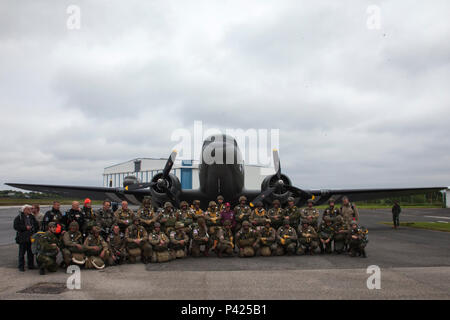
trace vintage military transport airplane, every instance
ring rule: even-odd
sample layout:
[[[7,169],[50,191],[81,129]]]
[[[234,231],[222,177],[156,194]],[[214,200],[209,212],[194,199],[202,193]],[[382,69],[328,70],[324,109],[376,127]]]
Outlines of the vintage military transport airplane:
[[[258,201],[268,204],[275,199],[279,199],[282,203],[286,203],[288,197],[294,197],[297,205],[304,205],[308,199],[313,198],[316,204],[322,204],[332,197],[338,201],[345,195],[349,197],[351,201],[358,201],[397,196],[417,194],[442,190],[446,187],[408,188],[358,189],[333,189],[307,190],[294,187],[289,177],[282,173],[277,149],[273,151],[275,174],[267,176],[262,182],[260,190],[245,190],[244,185],[244,166],[241,153],[235,139],[221,134],[208,137],[204,142],[202,148],[202,160],[199,166],[199,174],[200,188],[196,190],[182,190],[179,179],[174,175],[170,173],[176,157],[177,151],[172,152],[162,172],[154,176],[150,183],[142,183],[134,176],[127,176],[124,180],[122,188],[79,186],[45,185],[14,183],[5,183],[10,186],[26,190],[57,194],[65,197],[80,198],[88,197],[97,200],[109,199],[113,201],[120,201],[125,200],[134,204],[139,204],[145,196],[151,196],[155,205],[160,205],[166,201],[171,201],[176,204],[183,200],[190,202],[196,199],[201,201],[202,207],[206,206],[209,200],[214,199],[220,194],[228,201],[235,203],[242,194],[254,203]],[[204,158],[204,154],[213,156],[218,155],[222,161],[212,161]],[[235,161],[229,161],[230,157]]]

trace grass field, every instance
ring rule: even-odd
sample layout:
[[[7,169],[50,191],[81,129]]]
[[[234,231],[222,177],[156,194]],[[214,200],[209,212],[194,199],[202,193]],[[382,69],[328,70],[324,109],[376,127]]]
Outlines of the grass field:
[[[450,232],[450,223],[438,222],[400,222],[400,226],[407,227],[415,228],[432,230],[439,231]],[[391,222],[381,222],[384,224],[389,225],[393,225],[393,223]]]

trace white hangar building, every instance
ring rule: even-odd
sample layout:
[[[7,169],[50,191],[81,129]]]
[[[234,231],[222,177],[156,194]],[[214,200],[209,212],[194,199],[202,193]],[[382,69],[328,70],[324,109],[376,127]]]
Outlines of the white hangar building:
[[[142,182],[150,182],[154,175],[162,171],[168,159],[160,158],[138,158],[104,168],[103,177],[103,185],[106,187],[122,187],[125,176],[134,175]],[[174,163],[171,173],[179,178],[183,190],[199,188],[199,165],[198,161],[186,160],[182,160]],[[264,172],[265,175],[268,168],[255,165],[245,165],[245,189],[260,189],[262,181],[266,177],[263,173],[262,169],[266,169]]]

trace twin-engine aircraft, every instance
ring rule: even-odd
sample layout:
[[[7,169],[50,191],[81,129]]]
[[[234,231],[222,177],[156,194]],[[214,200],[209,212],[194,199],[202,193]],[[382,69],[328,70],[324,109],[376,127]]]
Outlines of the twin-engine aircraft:
[[[445,189],[445,187],[411,188],[359,189],[331,189],[311,190],[301,189],[294,186],[288,176],[282,173],[278,151],[274,150],[273,155],[275,174],[267,176],[262,182],[260,190],[246,190],[244,182],[244,166],[241,153],[235,139],[226,135],[221,134],[211,136],[204,141],[202,148],[202,158],[199,167],[199,176],[200,188],[196,190],[182,190],[180,181],[176,176],[170,173],[178,152],[172,152],[167,161],[163,171],[153,177],[150,183],[142,183],[134,176],[129,176],[124,179],[123,187],[119,188],[79,186],[45,185],[14,183],[5,183],[10,186],[26,190],[57,194],[69,198],[83,198],[87,197],[96,200],[128,201],[133,204],[140,204],[145,196],[151,196],[154,205],[161,205],[166,201],[170,201],[175,205],[184,200],[190,202],[194,200],[201,200],[202,207],[206,207],[209,201],[215,199],[219,195],[223,195],[226,200],[232,203],[237,203],[240,196],[244,195],[250,200],[252,204],[261,201],[267,206],[277,198],[283,205],[290,196],[295,198],[296,205],[301,206],[309,199],[313,198],[316,205],[322,204],[332,197],[338,202],[343,196],[348,196],[351,201],[358,201],[425,193]],[[212,156],[215,161],[210,161]]]

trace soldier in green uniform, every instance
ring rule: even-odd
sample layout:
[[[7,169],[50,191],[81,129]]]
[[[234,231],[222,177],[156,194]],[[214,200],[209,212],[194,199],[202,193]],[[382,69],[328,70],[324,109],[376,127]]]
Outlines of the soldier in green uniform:
[[[334,251],[339,254],[344,253],[347,242],[349,232],[349,228],[348,226],[344,221],[343,217],[339,214],[336,219],[336,221],[333,227],[334,231]]]
[[[258,240],[259,236],[258,232],[254,229],[250,227],[250,223],[248,221],[244,221],[241,230],[238,231],[236,235],[236,243],[239,250],[239,257],[250,257],[254,256],[258,245]]]
[[[162,232],[166,233],[167,236],[169,236],[171,231],[174,230],[177,219],[176,211],[175,211],[173,206],[171,202],[165,202],[164,207],[163,209],[160,209],[156,221],[160,223],[161,229]]]
[[[319,233],[318,231],[320,249],[322,254],[326,252],[327,253],[331,253],[332,251],[332,242],[334,234],[334,229],[332,224],[333,222],[331,217],[327,215],[322,219],[324,219],[320,226],[319,227]]]
[[[236,222],[237,222],[236,226],[236,230],[241,230],[243,221],[249,221],[252,211],[250,207],[246,204],[247,200],[248,199],[244,196],[239,197],[239,205],[238,205],[234,208],[235,218]]]
[[[82,209],[84,216],[84,222],[82,226],[80,224],[80,228],[83,235],[83,239],[87,237],[91,231],[92,227],[96,225],[97,220],[96,215],[92,207],[90,199],[85,199],[83,208]]]
[[[303,226],[303,221],[308,221],[309,219],[307,218],[311,217],[312,222],[309,224],[314,227],[317,232],[318,228],[318,224],[319,218],[320,213],[318,209],[314,208],[314,201],[310,198],[307,202],[307,207],[302,210],[301,217],[301,222]]]
[[[154,223],[154,229],[149,236],[149,240],[153,251],[151,261],[153,263],[158,263],[170,261],[171,257],[169,251],[169,245],[170,241],[168,237],[165,233],[161,231],[161,226],[159,222]]]
[[[113,211],[111,209],[111,203],[108,199],[103,202],[103,207],[96,212],[96,224],[101,230],[101,234],[104,239],[107,239],[108,236],[112,230],[112,228],[115,223],[115,219]],[[95,225],[92,225],[91,230],[92,232],[92,227]]]
[[[125,234],[121,232],[119,226],[115,225],[107,239],[107,242],[109,246],[110,254],[109,261],[108,265],[119,265],[126,261],[127,255],[126,249]]]
[[[216,200],[217,204],[217,210],[219,213],[223,210],[225,209],[224,198],[222,195],[219,195]]]
[[[202,209],[200,207],[200,200],[194,200],[193,203],[192,209],[194,213],[193,220],[194,218],[194,222],[197,222],[197,219],[200,217],[204,217],[204,213]]]
[[[290,197],[287,199],[288,203],[287,207],[285,209],[285,215],[289,217],[290,225],[295,229],[297,229],[300,224],[301,212],[300,208],[294,205],[295,201],[294,197]]]
[[[85,262],[85,254],[84,256],[85,249],[83,243],[83,236],[79,229],[79,225],[75,220],[69,224],[69,230],[63,234],[63,241],[64,247],[62,251],[64,262],[66,267],[70,265],[72,261],[79,265],[83,265]]]
[[[87,257],[86,264],[86,268],[91,268],[93,267],[97,269],[103,269],[106,265],[109,259],[109,249],[108,245],[104,239],[100,235],[100,227],[94,226],[91,233],[85,240],[84,244],[86,251],[85,253]]]
[[[299,226],[298,235],[299,233],[299,247],[297,253],[299,255],[303,255],[308,253],[311,255],[313,255],[318,246],[318,238],[317,233],[315,229],[312,224],[313,224],[312,216],[310,216],[302,222],[302,226]]]
[[[136,258],[140,256],[143,263],[146,264],[148,263],[152,255],[152,248],[148,241],[148,234],[144,227],[140,225],[140,219],[137,217],[133,217],[133,224],[129,226],[126,230],[125,235],[126,246],[128,257],[130,263],[136,263]]]
[[[340,214],[343,218],[345,223],[349,225],[353,221],[359,221],[359,213],[356,207],[351,203],[349,201],[348,197],[344,196],[342,199],[342,205],[340,209]]]
[[[290,226],[290,221],[288,217],[283,220],[283,224],[277,231],[277,241],[279,250],[278,255],[285,253],[288,255],[293,255],[296,253],[297,243],[297,238],[298,240],[297,234],[294,228]]]
[[[182,222],[178,221],[175,225],[175,231],[170,232],[170,247],[173,251],[176,258],[183,258],[187,256],[187,250],[189,243],[189,237],[186,233],[184,224]]]
[[[273,256],[277,254],[276,231],[271,225],[271,219],[266,219],[265,225],[259,233],[258,244],[258,248],[256,254],[257,256],[261,255],[262,256]]]
[[[253,211],[250,217],[250,220],[252,224],[256,229],[258,231],[264,226],[266,219],[270,219],[268,215],[266,210],[264,209],[263,204],[260,200],[256,203],[256,207]]]
[[[277,229],[282,226],[283,222],[283,220],[286,214],[284,210],[280,207],[280,200],[276,199],[272,201],[273,207],[268,211],[268,215],[271,221],[271,226],[277,230]]]
[[[208,228],[208,233],[210,237],[210,246],[214,251],[216,248],[218,243],[218,239],[216,235],[217,231],[219,230],[221,225],[220,214],[216,202],[212,201],[210,201],[209,206],[206,212],[205,213],[205,218],[206,224]]]
[[[332,198],[328,200],[329,206],[323,213],[322,217],[322,221],[326,220],[325,219],[325,217],[329,217],[331,219],[332,225],[335,221],[336,217],[340,214],[339,209],[335,207],[335,200]]]
[[[134,216],[135,216],[134,212],[128,206],[128,202],[126,201],[122,201],[121,208],[118,209],[114,214],[115,218],[115,222],[120,226],[121,232],[125,232],[126,228],[132,224]]]
[[[192,234],[191,255],[194,257],[199,257],[202,251],[205,256],[209,256],[209,247],[210,243],[209,238],[208,229],[206,225],[205,220],[202,216],[197,219],[197,224],[193,227]]]
[[[44,275],[47,270],[51,272],[56,272],[58,268],[56,261],[56,257],[60,250],[61,243],[56,234],[57,223],[53,222],[49,222],[47,226],[48,230],[40,239],[39,248],[37,259],[41,275]]]
[[[153,225],[156,220],[156,216],[152,206],[151,198],[149,197],[145,197],[142,203],[142,207],[138,210],[137,215],[138,216],[140,220],[140,224],[144,227],[147,232],[148,233],[152,231]]]
[[[225,220],[223,227],[219,229],[217,236],[219,241],[216,252],[219,258],[221,258],[224,254],[228,256],[233,256],[234,246],[234,239],[232,229],[232,224],[230,220]]]
[[[190,233],[191,231],[191,226],[194,222],[194,216],[195,214],[192,208],[191,209],[186,201],[182,201],[180,204],[180,208],[177,212],[176,214],[177,216],[177,220],[183,223],[185,228],[186,229],[184,229],[186,233]]]
[[[357,254],[365,258],[367,257],[365,250],[365,246],[366,246],[368,241],[367,236],[368,231],[365,228],[359,227],[357,222],[353,221],[351,225],[351,228],[349,234],[349,240],[350,256],[354,258]]]

